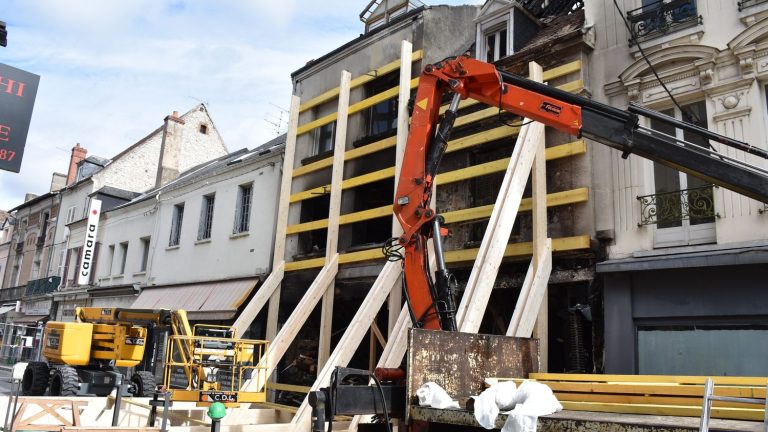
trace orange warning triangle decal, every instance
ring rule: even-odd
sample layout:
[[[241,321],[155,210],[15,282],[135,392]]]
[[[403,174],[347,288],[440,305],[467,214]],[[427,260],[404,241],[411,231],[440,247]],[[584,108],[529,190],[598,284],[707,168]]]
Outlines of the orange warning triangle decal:
[[[415,105],[418,106],[420,109],[425,110],[426,110],[427,105],[428,101],[428,98],[424,98],[424,99],[420,101]]]

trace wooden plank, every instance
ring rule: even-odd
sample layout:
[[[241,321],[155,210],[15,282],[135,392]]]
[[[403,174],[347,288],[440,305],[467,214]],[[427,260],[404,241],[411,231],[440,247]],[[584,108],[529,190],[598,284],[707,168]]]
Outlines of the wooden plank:
[[[394,175],[395,167],[390,167],[359,176],[343,180],[340,185],[343,191],[345,190],[388,178],[392,178]],[[295,193],[290,196],[290,202],[294,203],[329,193],[330,186],[326,185],[308,190]]]
[[[535,273],[531,285],[527,287],[530,291],[525,304],[522,318],[518,326],[518,334],[527,333],[529,322],[525,314],[531,312],[529,308],[535,308],[538,314],[532,329],[533,336],[539,340],[540,371],[544,372],[548,371],[548,307],[547,282],[551,272],[551,242],[547,241],[546,169],[545,156],[545,145],[543,136],[537,144],[536,155],[532,169],[532,235],[533,251],[532,262]],[[543,82],[543,68],[535,62],[529,62],[529,75],[532,80],[538,82]]]
[[[583,202],[587,202],[590,193],[586,187],[565,191],[552,193],[547,195],[547,206],[552,207]],[[448,212],[442,214],[447,223],[451,223],[488,218],[491,214],[494,204],[482,206]],[[392,212],[392,206],[388,205],[367,210],[341,215],[340,220],[341,225],[390,216]],[[288,235],[325,228],[327,227],[327,219],[314,221],[289,226],[287,230]],[[531,211],[531,198],[524,198],[521,202],[519,211]]]
[[[401,44],[401,63],[403,66],[400,70],[399,92],[398,100],[396,146],[395,155],[395,178],[393,200],[394,203],[396,193],[409,132],[409,126],[410,114],[408,108],[408,101],[410,97],[410,91],[407,87],[407,83],[411,75],[411,70],[412,44],[404,40]],[[388,304],[387,333],[390,336],[397,321],[402,304],[402,289],[394,289],[389,293]],[[392,237],[399,237],[403,231],[397,219],[389,208],[392,215],[392,229],[391,233]]]
[[[701,413],[701,406],[692,406],[686,407],[662,405],[630,404],[587,402],[561,401],[562,406],[567,410],[621,413],[658,415],[671,416],[700,417]],[[711,412],[711,417],[724,419],[762,421],[764,413],[764,409],[722,408],[713,408]]]
[[[372,322],[391,291],[398,281],[402,266],[397,262],[387,262],[344,333],[328,361],[319,373],[311,390],[317,390],[322,387],[328,386],[334,369],[338,366],[346,366],[350,361],[361,341],[368,331]],[[301,432],[308,431],[311,414],[311,409],[308,403],[308,398],[305,398],[292,422],[295,432]]]
[[[295,154],[296,140],[296,135],[299,113],[300,97],[293,95],[291,99],[288,129],[286,135],[286,141],[282,169],[282,174],[276,221],[272,269],[279,268],[284,261],[286,233],[288,219],[289,203]],[[280,275],[270,297],[268,307],[268,315],[266,329],[266,338],[271,341],[276,335],[280,297],[280,284],[283,275]],[[254,307],[247,307],[243,310],[248,310],[248,315],[237,317],[241,327],[245,329],[252,323],[263,306],[254,305]]]
[[[663,375],[620,375],[598,374],[572,374],[550,373],[535,373],[529,375],[529,378],[539,380],[559,381],[596,382],[635,383],[664,383],[687,384],[704,384],[707,378],[712,378],[716,387],[721,385],[740,386],[766,386],[768,383],[768,377],[750,377],[716,376],[709,377],[703,376],[685,376]]]
[[[633,395],[615,394],[574,393],[566,392],[554,392],[555,395],[559,401],[594,402],[628,404],[671,405],[676,406],[701,406],[703,401],[702,393],[698,397],[680,396]],[[755,409],[761,405],[733,402],[713,401],[713,407],[743,408],[750,409]]]
[[[308,386],[294,385],[292,384],[278,383],[270,383],[269,389],[274,390],[286,391],[302,393],[308,393],[312,387]]]
[[[544,303],[547,285],[552,267],[552,248],[550,239],[546,239],[545,244],[539,252],[537,261],[532,261],[525,279],[506,335],[526,338],[531,337],[535,325],[540,318],[540,311]],[[545,360],[540,359],[543,365]]]
[[[557,238],[552,240],[553,248],[553,252],[568,251],[586,249],[590,247],[590,239],[589,235],[583,235],[571,237]],[[339,260],[340,265],[372,260],[383,259],[380,248],[376,248],[356,252],[341,254]],[[477,248],[446,251],[445,255],[447,263],[453,263],[470,261],[474,261],[477,254]],[[505,250],[504,257],[519,257],[531,255],[532,251],[532,243],[528,242],[522,242],[508,245]],[[285,263],[285,271],[294,271],[320,267],[323,266],[324,258],[318,258]]]
[[[580,393],[627,394],[682,396],[702,396],[704,391],[704,385],[699,385],[664,383],[613,383],[579,382],[537,381],[546,385],[556,392]],[[766,398],[766,387],[756,386],[724,386],[715,386],[715,395],[750,398]],[[525,379],[515,378],[507,378],[498,380],[511,380],[521,384]]]
[[[543,135],[544,126],[538,122],[524,126],[518,137],[486,230],[480,246],[477,250],[476,258],[456,314],[457,323],[460,331],[468,333],[477,333],[488,303],[493,285],[520,205],[536,150],[530,143],[540,141],[535,135]]]
[[[359,87],[375,79],[380,76],[387,74],[401,68],[401,64],[406,68],[411,69],[411,63],[401,63],[403,59],[401,55],[401,58],[378,68],[374,69],[351,80],[350,87],[352,89]],[[336,87],[301,104],[299,112],[303,112],[318,105],[332,100],[338,97],[340,88]],[[421,59],[423,55],[423,50],[418,50],[409,57],[412,63]]]
[[[566,64],[544,71],[542,77],[543,81],[550,81],[553,79],[558,78],[577,71],[581,70],[582,64],[581,60],[576,60]]]
[[[254,319],[271,298],[275,291],[279,287],[284,275],[285,267],[285,263],[282,259],[273,270],[242,311],[233,324],[237,338],[241,338],[245,333]]]
[[[346,146],[351,74],[345,70],[341,72],[340,85],[340,92],[338,102],[338,118],[335,129],[335,135],[334,150],[330,191],[328,225],[326,241],[326,266],[337,253],[342,192],[341,186],[344,172],[344,153]],[[335,284],[335,279],[328,286],[322,299],[321,308],[321,318],[318,345],[318,364],[320,368],[325,364],[330,354]]]

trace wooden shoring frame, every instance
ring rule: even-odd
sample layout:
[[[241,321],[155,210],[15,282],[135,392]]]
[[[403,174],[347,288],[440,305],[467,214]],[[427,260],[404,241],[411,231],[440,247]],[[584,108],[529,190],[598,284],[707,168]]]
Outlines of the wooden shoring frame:
[[[546,199],[545,178],[546,172],[544,142],[544,125],[536,122],[524,126],[518,137],[482,242],[478,252],[460,304],[457,310],[457,321],[461,332],[478,333],[491,293],[522,199],[529,175],[533,170],[534,186],[534,194],[532,198],[534,226],[534,251],[538,250],[541,231],[546,238]],[[535,80],[542,81],[542,68],[534,63],[529,63],[530,76]]]

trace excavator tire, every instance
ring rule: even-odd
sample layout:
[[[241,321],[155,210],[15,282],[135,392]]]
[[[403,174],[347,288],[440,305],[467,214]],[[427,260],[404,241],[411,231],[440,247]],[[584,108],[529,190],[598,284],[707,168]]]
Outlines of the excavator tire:
[[[132,373],[130,380],[136,387],[136,391],[133,396],[142,397],[148,397],[152,396],[155,390],[156,384],[155,376],[151,372],[145,371],[140,371]]]
[[[77,372],[73,367],[67,366],[57,366],[51,374],[51,379],[49,388],[51,396],[74,396],[78,395],[80,381]]]
[[[49,367],[47,363],[43,362],[29,362],[24,372],[21,385],[22,393],[25,396],[43,396],[48,386],[49,378]]]

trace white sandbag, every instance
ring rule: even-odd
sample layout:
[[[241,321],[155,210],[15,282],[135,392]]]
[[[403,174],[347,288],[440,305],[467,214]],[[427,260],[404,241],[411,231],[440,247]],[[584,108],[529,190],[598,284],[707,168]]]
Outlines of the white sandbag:
[[[517,387],[514,381],[503,381],[494,385],[496,389],[496,394],[495,401],[500,411],[507,411],[513,409],[517,401]]]
[[[459,403],[453,400],[441,386],[433,382],[426,382],[415,392],[418,397],[420,406],[427,406],[440,409],[459,409]]]
[[[474,399],[474,414],[475,418],[480,425],[486,429],[494,429],[495,425],[495,421],[499,413],[499,409],[496,403],[497,390],[495,385],[488,388],[479,395],[471,397]]]
[[[562,410],[563,408],[549,387],[541,383],[530,381],[524,381],[517,390],[514,400],[515,404],[515,408],[510,412],[503,428],[501,432],[536,432],[537,416],[548,415]]]

